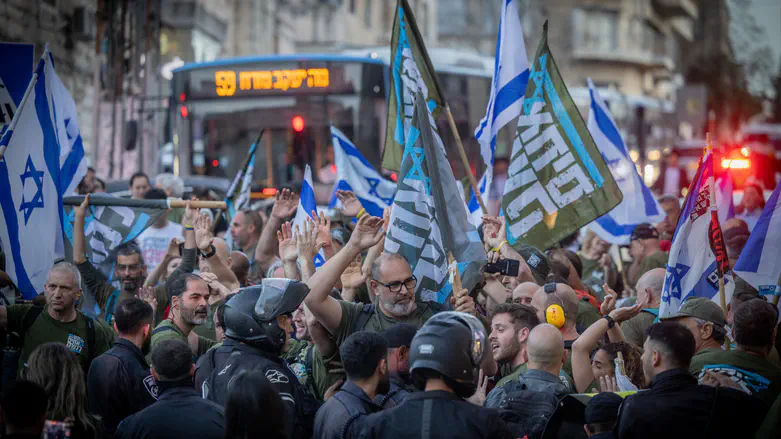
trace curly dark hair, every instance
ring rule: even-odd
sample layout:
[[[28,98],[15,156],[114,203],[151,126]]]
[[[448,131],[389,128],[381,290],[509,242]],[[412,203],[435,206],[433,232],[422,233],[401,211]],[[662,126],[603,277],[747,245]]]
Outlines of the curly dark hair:
[[[626,374],[630,381],[640,389],[646,388],[646,386],[641,357],[642,353],[641,349],[633,344],[623,341],[622,342],[610,343],[602,346],[600,349],[607,353],[610,358],[611,362],[617,358],[619,352],[621,352],[624,360]]]

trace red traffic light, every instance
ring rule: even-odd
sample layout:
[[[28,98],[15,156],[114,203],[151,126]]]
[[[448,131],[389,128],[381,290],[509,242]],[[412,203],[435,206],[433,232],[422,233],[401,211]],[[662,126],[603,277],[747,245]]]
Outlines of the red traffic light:
[[[181,106],[181,114],[182,118],[187,118],[189,113],[189,112],[186,106]]]
[[[303,131],[305,127],[305,122],[302,116],[294,116],[292,120],[292,126],[294,131],[299,133]]]
[[[211,165],[212,163],[212,167],[218,167],[219,165],[219,161],[217,159],[213,159]]]
[[[186,93],[182,92],[181,94],[180,92],[179,98],[180,102],[184,102],[186,99]]]

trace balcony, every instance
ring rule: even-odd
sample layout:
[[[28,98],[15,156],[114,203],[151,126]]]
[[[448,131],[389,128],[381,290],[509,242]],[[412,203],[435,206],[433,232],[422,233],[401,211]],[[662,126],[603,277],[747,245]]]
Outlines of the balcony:
[[[643,50],[617,49],[610,50],[595,48],[577,47],[573,49],[573,58],[583,61],[591,61],[608,62],[622,64],[630,64],[637,65],[648,68],[665,68],[669,70],[674,69],[674,62],[670,56],[656,54],[650,51]]]
[[[653,6],[659,14],[665,17],[687,17],[695,20],[698,16],[698,8],[693,0],[652,0]]]

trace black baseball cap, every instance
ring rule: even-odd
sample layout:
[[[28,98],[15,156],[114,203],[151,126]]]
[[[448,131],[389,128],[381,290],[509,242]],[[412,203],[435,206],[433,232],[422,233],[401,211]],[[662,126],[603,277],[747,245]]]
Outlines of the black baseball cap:
[[[586,424],[597,424],[615,422],[618,418],[619,409],[624,399],[615,393],[607,392],[602,392],[591,398],[586,407],[584,415]]]
[[[527,244],[523,244],[518,248],[518,252],[522,257],[531,270],[537,283],[542,286],[550,272],[550,260],[544,253],[535,247]]]
[[[645,239],[659,239],[660,237],[658,230],[652,225],[648,223],[643,223],[636,226],[633,231],[630,239],[631,241]]]
[[[392,326],[383,331],[382,335],[386,340],[388,348],[397,348],[403,346],[410,347],[417,330],[415,326],[408,324],[400,323]]]

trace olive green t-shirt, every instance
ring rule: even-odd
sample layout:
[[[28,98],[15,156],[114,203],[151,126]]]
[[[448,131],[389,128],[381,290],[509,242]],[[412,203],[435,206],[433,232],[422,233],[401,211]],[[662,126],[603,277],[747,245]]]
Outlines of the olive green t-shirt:
[[[153,330],[153,334],[151,340],[151,346],[150,353],[147,357],[147,360],[151,362],[151,353],[155,348],[157,344],[164,340],[176,339],[181,340],[189,345],[187,336],[184,335],[178,327],[174,324],[172,320],[168,319],[162,322]],[[195,356],[197,358],[205,353],[217,343],[213,340],[198,335],[198,350]],[[169,327],[172,329],[170,330],[157,331],[162,327]]]
[[[661,251],[658,251],[643,259],[639,266],[635,279],[633,279],[633,288],[642,275],[651,270],[657,268],[666,268],[667,263],[669,259],[669,253]]]
[[[398,323],[404,323],[412,325],[419,328],[432,316],[440,309],[435,309],[433,305],[427,302],[417,302],[417,307],[410,317],[403,319],[395,319],[387,316],[375,305],[374,311],[363,328],[355,328],[355,323],[363,309],[364,305],[359,303],[354,303],[343,301],[339,301],[342,308],[342,318],[338,327],[334,334],[337,345],[341,345],[348,336],[355,332],[362,330],[374,332],[381,332],[390,327]]]
[[[578,312],[576,320],[577,324],[581,332],[585,331],[591,325],[596,322],[602,317],[594,306],[592,305],[585,298],[578,301]]]
[[[656,316],[652,313],[643,311],[636,316],[628,320],[621,323],[620,327],[627,341],[641,348],[643,347],[645,339],[645,330],[652,325],[656,319]]]
[[[85,315],[77,311],[77,316],[75,320],[70,322],[61,322],[54,319],[48,314],[48,307],[44,307],[25,335],[18,370],[19,375],[25,366],[30,355],[37,347],[43,344],[53,342],[61,343],[67,346],[69,350],[75,353],[82,367],[86,369],[89,360],[87,319]],[[94,358],[109,350],[114,341],[115,337],[113,330],[100,320],[93,320],[95,331],[95,351],[92,356]],[[22,330],[25,315],[32,309],[34,305],[13,305],[6,308],[8,321],[7,332],[17,332]]]
[[[766,358],[743,351],[737,350],[727,351],[711,348],[698,352],[693,358],[689,371],[701,378],[706,371],[723,372],[730,376],[733,381],[737,382],[744,391],[757,397],[766,402],[770,407],[781,393],[781,369],[771,364]]]
[[[341,366],[332,362],[339,360],[338,353],[330,358],[324,358],[316,347],[311,347],[314,349],[312,357],[312,384],[311,389],[316,398],[320,400],[324,399],[325,392],[335,383],[339,380],[346,380],[346,376],[343,372],[337,373],[330,373],[328,369],[341,369]],[[329,361],[331,364],[329,367]]]

